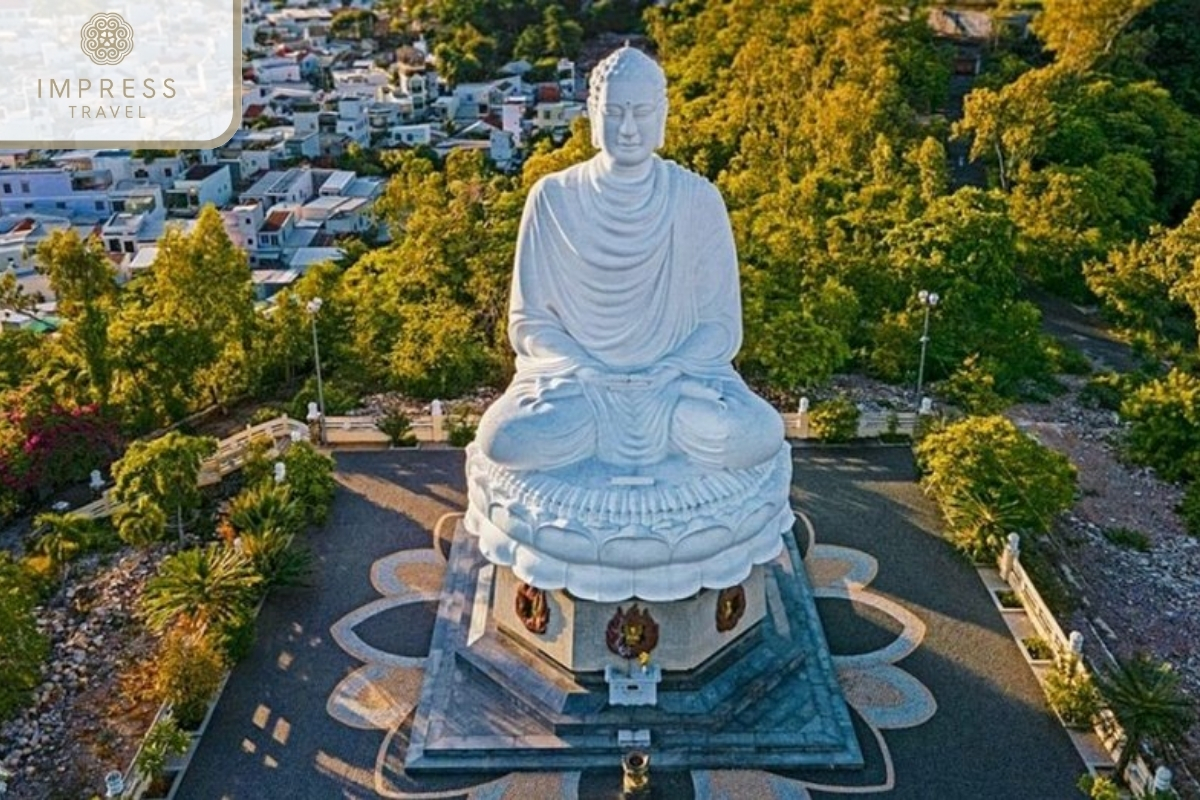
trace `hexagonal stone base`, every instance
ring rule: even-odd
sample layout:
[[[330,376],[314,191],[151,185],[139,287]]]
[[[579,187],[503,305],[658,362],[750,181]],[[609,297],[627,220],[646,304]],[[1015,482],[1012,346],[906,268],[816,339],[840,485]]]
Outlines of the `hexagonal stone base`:
[[[496,566],[492,614],[500,630],[545,655],[572,672],[602,672],[607,666],[628,669],[630,662],[611,652],[606,643],[606,629],[617,613],[637,608],[648,613],[657,625],[657,643],[650,655],[653,662],[664,670],[679,671],[695,669],[757,624],[766,614],[764,566],[755,567],[746,581],[741,584],[745,611],[730,630],[722,632],[717,630],[717,607],[722,591],[705,589],[689,599],[666,602],[594,602],[577,599],[564,590],[551,590],[544,593],[548,614],[546,630],[540,634],[529,631],[519,618],[516,609],[516,595],[522,583],[508,567]]]
[[[460,527],[456,533],[405,765],[408,772],[525,770],[566,770],[615,765],[628,747],[620,738],[632,731],[648,731],[655,765],[671,768],[764,767],[860,768],[863,761],[794,540],[787,535],[785,553],[762,569],[766,614],[695,670],[664,672],[656,707],[610,707],[602,672],[572,672],[497,627],[490,605],[498,568],[484,560],[474,538]]]

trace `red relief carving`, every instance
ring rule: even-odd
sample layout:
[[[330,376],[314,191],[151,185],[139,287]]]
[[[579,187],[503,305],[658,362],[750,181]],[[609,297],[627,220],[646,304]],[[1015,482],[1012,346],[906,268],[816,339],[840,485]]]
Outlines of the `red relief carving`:
[[[716,613],[716,628],[718,632],[726,632],[735,628],[743,616],[746,610],[746,599],[744,590],[741,584],[721,590],[717,598]]]
[[[642,609],[635,603],[626,611],[619,607],[607,626],[606,635],[606,642],[610,651],[626,659],[631,659],[652,651],[658,643],[659,633],[658,623],[652,618],[648,609]]]
[[[528,631],[539,635],[544,634],[547,629],[549,618],[549,608],[544,591],[523,582],[517,589],[515,597],[515,612]]]

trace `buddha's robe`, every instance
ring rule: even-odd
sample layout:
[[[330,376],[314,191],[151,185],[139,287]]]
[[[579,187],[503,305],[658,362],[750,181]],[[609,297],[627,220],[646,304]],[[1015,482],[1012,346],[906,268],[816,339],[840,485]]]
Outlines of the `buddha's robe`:
[[[520,229],[512,287],[508,335],[516,354],[516,376],[506,392],[483,416],[477,439],[483,453],[497,463],[517,469],[553,469],[593,457],[621,467],[654,464],[675,453],[710,468],[741,468],[764,462],[776,454],[784,439],[780,416],[745,386],[730,364],[741,343],[741,313],[736,254],[727,213],[718,191],[706,180],[656,156],[646,177],[636,183],[614,179],[596,158],[540,180],[529,193]]]

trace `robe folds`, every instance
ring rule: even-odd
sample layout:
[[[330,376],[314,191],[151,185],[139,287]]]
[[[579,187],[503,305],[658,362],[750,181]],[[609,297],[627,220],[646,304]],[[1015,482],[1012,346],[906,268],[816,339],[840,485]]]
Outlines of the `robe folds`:
[[[654,464],[674,451],[696,457],[728,446],[708,439],[718,432],[678,418],[697,384],[708,388],[715,402],[738,408],[758,403],[730,365],[741,344],[741,309],[736,252],[724,202],[711,182],[655,155],[645,178],[635,182],[613,178],[596,158],[541,179],[529,193],[520,227],[511,294],[509,337],[516,354],[516,375],[506,394],[483,420],[484,433],[513,421],[550,468],[594,455],[602,461],[620,465]]]

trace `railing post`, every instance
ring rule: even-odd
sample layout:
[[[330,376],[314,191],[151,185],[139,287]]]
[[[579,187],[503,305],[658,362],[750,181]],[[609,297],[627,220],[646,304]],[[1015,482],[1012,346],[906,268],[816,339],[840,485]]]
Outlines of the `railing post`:
[[[803,439],[808,439],[810,399],[806,396],[802,396],[799,401],[798,410],[799,419],[798,422],[798,438]]]
[[[1019,534],[1015,533],[1011,533],[1008,537],[1007,544],[1001,554],[999,569],[1002,579],[1008,581],[1014,565],[1019,562],[1020,540]]]

